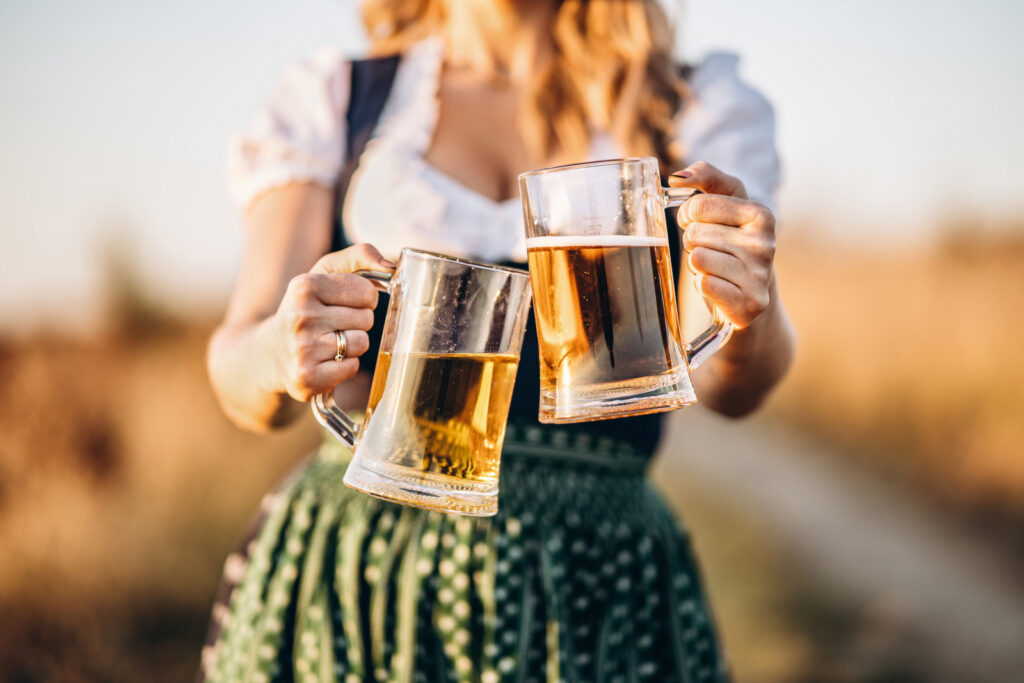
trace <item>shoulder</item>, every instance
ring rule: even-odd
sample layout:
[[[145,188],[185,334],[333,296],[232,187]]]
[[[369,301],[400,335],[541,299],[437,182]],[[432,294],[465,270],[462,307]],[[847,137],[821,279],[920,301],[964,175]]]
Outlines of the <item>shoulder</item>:
[[[708,54],[689,70],[687,80],[691,90],[692,99],[686,108],[720,116],[739,116],[751,120],[770,118],[775,114],[769,99],[758,89],[741,77],[740,72],[741,59],[737,54],[729,52],[713,52]]]
[[[292,63],[281,72],[268,98],[268,104],[275,104],[275,98],[288,96],[301,98],[295,104],[306,104],[312,107],[327,105],[347,104],[350,83],[351,61],[335,48],[323,48]]]
[[[281,72],[247,128],[233,138],[229,148],[227,170],[229,191],[238,205],[245,206],[260,194],[275,187],[294,182],[310,182],[329,187],[333,184],[343,157],[345,142],[345,112],[349,103],[351,62],[336,49],[326,47],[294,62]]]
[[[704,160],[741,179],[744,183],[751,198],[769,206],[774,205],[774,195],[780,179],[780,169],[775,140],[775,115],[773,106],[764,94],[740,76],[740,57],[733,53],[715,52],[707,55],[689,71],[687,79],[691,93],[678,117],[677,134],[687,163]]]

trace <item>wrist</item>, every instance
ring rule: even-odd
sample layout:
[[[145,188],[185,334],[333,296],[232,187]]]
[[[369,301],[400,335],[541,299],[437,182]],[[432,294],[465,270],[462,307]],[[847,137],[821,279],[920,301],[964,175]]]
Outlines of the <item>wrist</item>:
[[[701,401],[714,410],[726,415],[740,417],[755,410],[786,373],[793,357],[795,335],[773,282],[769,305],[750,325],[734,332],[729,342],[696,371],[693,377]]]

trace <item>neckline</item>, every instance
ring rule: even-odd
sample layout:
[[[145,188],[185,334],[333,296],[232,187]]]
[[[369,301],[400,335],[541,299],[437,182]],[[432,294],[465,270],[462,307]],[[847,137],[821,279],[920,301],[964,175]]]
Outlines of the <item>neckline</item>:
[[[473,188],[430,163],[425,156],[433,140],[440,115],[440,82],[444,61],[444,40],[440,36],[430,35],[411,45],[399,65],[400,70],[408,68],[418,76],[412,85],[415,94],[405,102],[406,111],[415,112],[414,116],[403,123],[409,124],[418,118],[422,127],[412,138],[413,159],[420,164],[422,169],[453,190],[481,205],[497,210],[507,210],[512,206],[519,206],[521,199],[516,195],[503,200],[496,200]],[[594,154],[603,133],[595,133],[588,144],[587,160],[603,157]]]
[[[415,156],[423,170],[454,191],[488,207],[505,210],[510,206],[519,204],[519,196],[513,196],[503,200],[496,200],[431,164],[425,156],[434,138],[440,115],[440,82],[444,61],[444,40],[439,36],[433,35],[424,38],[411,46],[403,62],[416,62],[416,70],[425,81],[417,84],[421,97],[413,97],[407,105],[420,106],[423,134],[418,137],[421,142],[415,150]]]
[[[423,170],[442,183],[448,185],[452,190],[487,206],[498,209],[505,209],[514,204],[519,205],[520,197],[514,196],[501,200],[496,200],[481,192],[466,185],[466,184],[430,163],[425,157],[420,156],[419,161]]]

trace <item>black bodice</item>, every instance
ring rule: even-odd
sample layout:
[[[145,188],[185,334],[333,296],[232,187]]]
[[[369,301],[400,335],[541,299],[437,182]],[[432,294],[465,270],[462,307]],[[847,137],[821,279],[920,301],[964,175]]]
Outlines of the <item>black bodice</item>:
[[[367,143],[373,132],[391,88],[400,58],[393,56],[354,61],[352,65],[350,105],[346,113],[347,155],[343,165],[336,194],[339,206],[335,210],[335,224],[332,239],[332,251],[350,246],[341,218],[340,203],[344,200],[352,174]],[[535,320],[531,309],[509,414],[510,423],[540,425],[537,418],[539,402],[539,356]],[[560,426],[564,430],[586,432],[596,441],[605,436],[629,441],[640,452],[653,452],[660,439],[664,413]],[[375,321],[370,333],[370,348],[362,358],[362,368],[371,372],[375,369],[388,301],[383,295],[375,312]],[[680,241],[673,210],[666,213],[669,240],[674,272],[678,274],[680,263]],[[504,265],[526,268],[524,263],[504,263]]]

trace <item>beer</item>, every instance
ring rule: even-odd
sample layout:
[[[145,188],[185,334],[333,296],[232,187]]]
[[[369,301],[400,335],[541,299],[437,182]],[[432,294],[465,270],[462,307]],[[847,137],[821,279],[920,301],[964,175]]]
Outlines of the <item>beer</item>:
[[[474,353],[437,354],[420,352],[395,354],[382,350],[379,354],[366,417],[358,445],[363,460],[393,477],[439,475],[476,483],[496,485],[505,426],[518,363],[518,355]]]
[[[527,239],[529,265],[535,293],[534,302],[540,355],[541,421],[570,421],[615,415],[605,406],[594,416],[580,416],[577,407],[596,397],[634,396],[676,385],[687,370],[679,339],[679,327],[667,238],[629,235],[537,236]],[[644,412],[670,409],[682,403],[651,400]],[[574,419],[559,419],[555,406],[574,409]],[[629,412],[639,414],[635,402]]]
[[[732,328],[716,309],[710,326],[682,345],[664,210],[684,204],[696,191],[691,188],[668,188],[661,185],[658,158],[636,157],[561,166],[524,173],[519,176],[539,342],[541,387],[539,418],[541,422],[577,422],[670,410],[697,402],[688,371],[706,360],[728,340]]]

